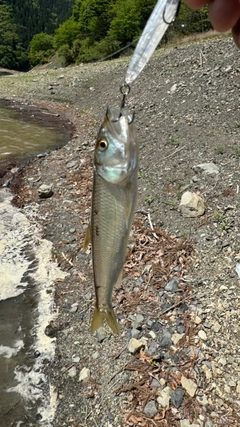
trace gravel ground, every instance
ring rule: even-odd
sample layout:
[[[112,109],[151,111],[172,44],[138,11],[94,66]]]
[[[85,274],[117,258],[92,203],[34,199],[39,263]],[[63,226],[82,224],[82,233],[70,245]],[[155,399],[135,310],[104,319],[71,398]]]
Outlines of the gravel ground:
[[[119,91],[129,59],[125,58],[103,63],[58,69],[44,69],[23,74],[1,77],[0,97],[46,108],[70,120],[76,128],[73,137],[65,147],[34,159],[22,171],[16,202],[25,212],[41,224],[44,237],[54,243],[53,257],[68,275],[66,280],[57,282],[55,298],[59,319],[51,324],[46,332],[56,336],[56,356],[54,361],[47,363],[45,369],[58,400],[54,427],[75,426],[172,426],[189,427],[240,426],[240,384],[240,331],[238,321],[240,306],[239,288],[240,280],[235,269],[240,260],[239,195],[240,171],[240,116],[239,99],[240,77],[240,54],[231,39],[219,39],[158,51],[133,87],[127,101],[128,106],[135,109],[135,120],[140,147],[139,199],[122,286],[114,292],[115,311],[121,326],[121,337],[113,336],[106,326],[92,336],[89,329],[94,303],[94,294],[90,255],[81,249],[90,213],[92,177],[92,159],[95,137],[108,105],[119,105],[121,99]],[[180,214],[179,204],[182,193],[187,190],[202,196],[206,207],[204,215],[190,219]],[[53,197],[39,200],[38,190],[41,184],[52,185]],[[214,163],[218,169],[209,175],[197,164]]]

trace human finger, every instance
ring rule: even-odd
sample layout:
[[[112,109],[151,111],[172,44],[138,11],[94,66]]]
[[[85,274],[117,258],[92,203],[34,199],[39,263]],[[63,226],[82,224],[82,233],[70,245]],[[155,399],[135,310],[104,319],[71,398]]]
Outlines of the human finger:
[[[238,47],[240,50],[240,19],[239,19],[232,29],[232,33],[233,37],[235,43]]]
[[[209,0],[185,0],[185,2],[190,8],[194,9],[198,9],[209,3]]]
[[[224,32],[234,27],[238,20],[240,16],[240,0],[215,0],[209,3],[209,16],[213,26],[215,30],[220,32]]]

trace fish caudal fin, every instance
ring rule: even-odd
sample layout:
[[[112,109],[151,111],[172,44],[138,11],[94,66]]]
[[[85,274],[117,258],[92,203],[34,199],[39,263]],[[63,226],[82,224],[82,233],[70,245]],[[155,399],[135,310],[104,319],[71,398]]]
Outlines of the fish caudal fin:
[[[91,241],[91,224],[89,223],[86,233],[83,246],[83,249],[86,250],[88,246]]]
[[[95,308],[95,309],[92,321],[91,328],[92,333],[102,326],[102,325],[105,319],[113,332],[114,333],[119,335],[120,333],[119,325],[118,324],[114,313],[113,310],[105,311],[101,311],[97,308]]]

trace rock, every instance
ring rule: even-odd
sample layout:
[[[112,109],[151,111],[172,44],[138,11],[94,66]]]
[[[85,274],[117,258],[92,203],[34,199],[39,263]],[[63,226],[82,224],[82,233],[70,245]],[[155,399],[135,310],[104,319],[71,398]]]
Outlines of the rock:
[[[236,265],[236,269],[235,269],[239,278],[240,278],[240,263],[237,263]]]
[[[83,381],[84,382],[88,381],[88,378],[89,380],[91,374],[90,373],[90,369],[85,367],[80,371],[79,377],[79,381]]]
[[[131,334],[132,338],[138,339],[141,333],[141,331],[137,329],[133,328],[131,331]]]
[[[169,292],[175,292],[179,290],[178,287],[179,282],[179,278],[177,277],[172,277],[169,281],[165,287],[165,290]]]
[[[237,384],[236,392],[240,394],[240,381],[238,381]]]
[[[178,409],[182,404],[184,399],[184,394],[185,394],[183,389],[181,388],[176,388],[171,395],[171,401],[174,406]]]
[[[207,336],[204,330],[200,330],[198,333],[199,338],[204,341],[208,340],[207,339]]]
[[[144,408],[144,411],[143,411],[145,415],[151,418],[152,418],[156,415],[158,411],[154,400],[150,401],[149,401]]]
[[[152,384],[150,384],[152,388],[156,388],[154,387],[159,388],[160,386],[160,384],[158,380],[154,378],[151,383]]]
[[[187,378],[184,376],[182,376],[181,381],[182,387],[186,390],[188,394],[192,397],[194,396],[197,389],[197,385],[192,380]]]
[[[205,206],[202,198],[195,193],[189,192],[191,191],[187,191],[182,194],[182,195],[179,207],[181,212],[184,217],[197,217],[203,215],[205,211]]]
[[[99,343],[103,342],[106,337],[106,333],[103,327],[99,327],[96,332],[96,337],[97,335],[98,342],[101,342]]]
[[[172,94],[176,91],[177,87],[177,86],[176,82],[175,85],[174,83],[170,89],[170,93]]]
[[[51,185],[42,184],[38,189],[38,194],[40,198],[49,198],[53,195],[53,191]]]
[[[152,339],[156,339],[156,335],[154,331],[150,330],[148,333]]]
[[[68,376],[73,378],[74,377],[77,375],[77,370],[75,366],[71,367],[68,371]]]
[[[140,350],[140,348],[145,347],[147,343],[147,342],[146,338],[141,338],[140,340],[134,339],[136,338],[131,338],[128,345],[128,350],[131,354],[135,354],[136,352]]]
[[[162,407],[167,408],[169,408],[169,404],[172,392],[172,389],[169,387],[165,387],[160,393],[160,394],[157,399],[158,404]]]
[[[221,325],[216,321],[215,323],[214,321],[213,327],[213,331],[217,333],[220,331],[221,327]]]
[[[72,360],[74,363],[78,363],[80,361],[80,357],[75,355],[72,356]]]
[[[172,344],[171,336],[170,332],[166,331],[163,331],[163,335],[161,336],[159,340],[159,344],[161,348],[170,348]]]
[[[79,305],[78,307],[78,303],[73,303],[68,310],[70,313],[74,313],[77,312]]]
[[[184,324],[180,323],[177,327],[177,332],[180,334],[184,334],[185,330],[186,330],[186,328]]]
[[[178,345],[176,344],[183,338],[184,334],[184,333],[182,334],[176,333],[172,335],[171,339],[174,345]]]
[[[204,394],[202,394],[198,396],[197,397],[196,399],[201,405],[206,406],[208,405],[208,401],[206,395]]]
[[[198,168],[203,170],[205,174],[217,174],[219,173],[219,169],[217,165],[211,162],[209,163],[198,164],[192,168],[194,169]]]
[[[132,322],[132,325],[133,329],[137,329],[140,328],[144,320],[144,317],[140,314],[136,314],[134,315],[130,315],[129,317]]]
[[[180,427],[190,427],[190,423],[188,419],[183,419],[185,420],[180,420]]]

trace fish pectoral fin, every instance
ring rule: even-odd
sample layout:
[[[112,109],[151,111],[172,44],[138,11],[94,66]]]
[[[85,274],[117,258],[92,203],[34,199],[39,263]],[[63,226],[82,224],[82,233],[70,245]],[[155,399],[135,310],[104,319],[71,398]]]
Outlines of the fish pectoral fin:
[[[113,309],[110,309],[106,311],[101,311],[97,308],[95,308],[95,309],[92,321],[91,328],[92,333],[102,326],[102,325],[105,319],[113,332],[114,333],[119,335],[120,333],[119,325],[118,325]]]
[[[86,250],[88,246],[91,241],[91,223],[89,223],[88,226],[85,237],[83,247],[84,250]]]

